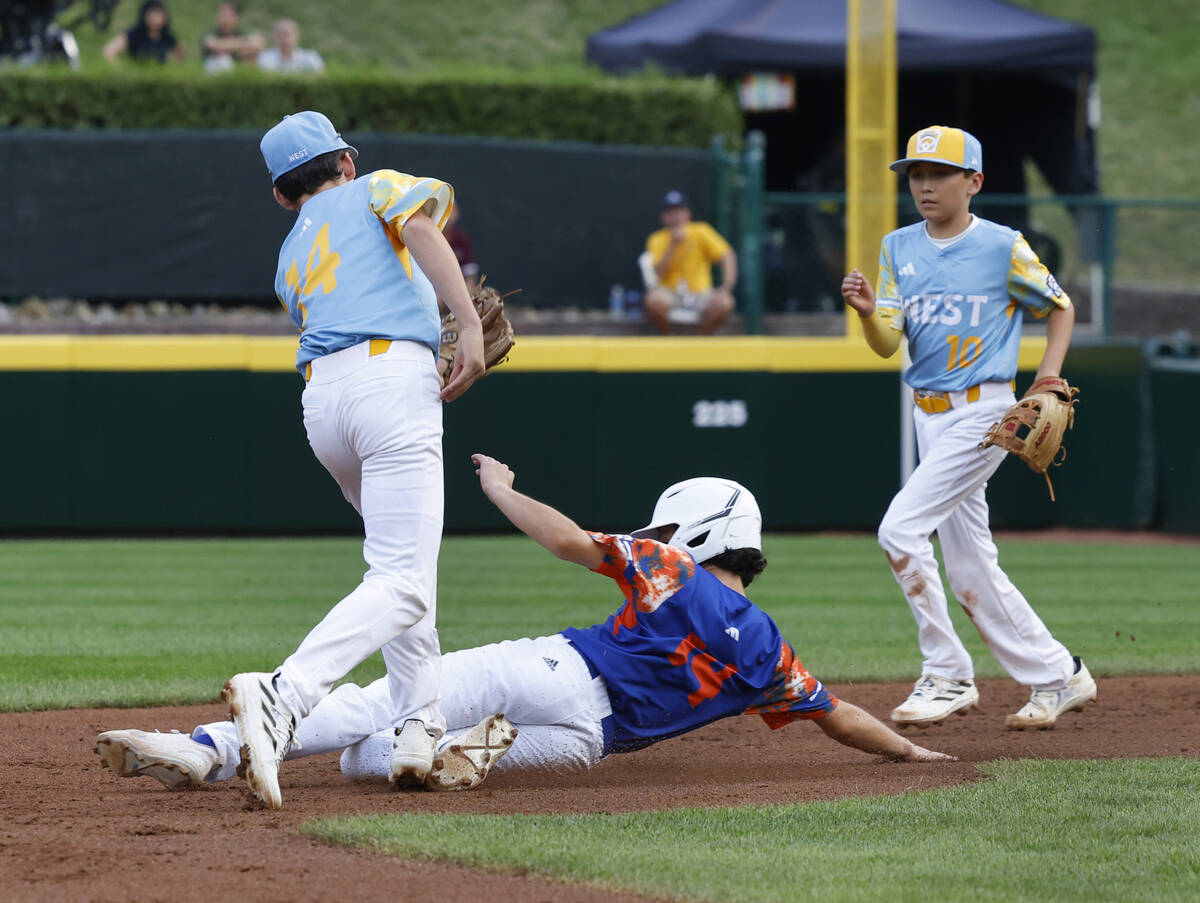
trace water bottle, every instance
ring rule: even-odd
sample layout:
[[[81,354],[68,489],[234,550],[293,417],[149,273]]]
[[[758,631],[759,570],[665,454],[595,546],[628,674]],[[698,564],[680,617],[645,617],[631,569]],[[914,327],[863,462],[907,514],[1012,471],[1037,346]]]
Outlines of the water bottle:
[[[609,311],[610,319],[617,321],[625,319],[625,291],[623,285],[616,284],[611,287],[609,298]]]
[[[632,322],[638,321],[642,318],[643,302],[642,292],[632,289],[625,292],[624,302],[625,302],[624,314],[626,319]]]

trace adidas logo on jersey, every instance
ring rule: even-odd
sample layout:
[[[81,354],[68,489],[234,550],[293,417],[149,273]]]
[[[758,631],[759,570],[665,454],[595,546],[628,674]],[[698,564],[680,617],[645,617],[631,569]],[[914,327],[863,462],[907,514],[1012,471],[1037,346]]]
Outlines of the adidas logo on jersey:
[[[736,642],[740,640],[740,633],[737,627],[731,626],[726,628],[724,632],[729,636]]]
[[[915,276],[916,272],[912,262],[906,262],[897,275],[911,276]]]
[[[547,657],[543,657],[543,660],[551,671],[555,671],[559,663],[557,660]]]

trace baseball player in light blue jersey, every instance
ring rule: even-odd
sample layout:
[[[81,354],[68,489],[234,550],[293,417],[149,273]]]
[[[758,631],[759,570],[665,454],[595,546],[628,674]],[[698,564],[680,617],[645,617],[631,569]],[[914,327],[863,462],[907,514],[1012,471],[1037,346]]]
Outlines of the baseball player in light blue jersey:
[[[758,715],[773,729],[809,719],[839,743],[897,761],[941,762],[953,757],[913,744],[861,709],[832,695],[804,666],[771,617],[747,597],[747,587],[767,566],[761,550],[761,514],[752,493],[732,480],[702,476],[669,486],[660,496],[649,524],[627,536],[584,531],[562,513],[513,489],[513,471],[492,457],[475,455],[482,489],[514,525],[561,559],[584,566],[615,582],[622,604],[602,623],[584,629],[569,628],[550,636],[491,644],[445,655],[442,704],[451,729],[467,726],[503,709],[520,733],[478,729],[456,742],[477,767],[457,769],[457,786],[476,785],[492,769],[568,772],[589,769],[611,754],[631,752],[724,718],[744,714]],[[151,776],[172,788],[231,778],[240,763],[237,733],[227,721],[198,726],[189,734],[118,730],[99,734],[95,749],[107,767],[122,777]],[[322,701],[299,726],[295,757],[342,750],[342,772],[353,777],[387,776],[391,749],[389,687],[383,678],[365,688],[345,683]]]
[[[276,293],[301,333],[296,365],[304,379],[303,416],[310,446],[364,521],[366,573],[360,585],[337,604],[273,673],[242,673],[231,678],[224,688],[244,751],[243,771],[252,793],[273,809],[282,805],[277,769],[293,743],[295,727],[348,671],[381,648],[387,669],[396,735],[390,770],[397,786],[424,786],[445,721],[438,707],[440,652],[435,622],[436,568],[443,520],[442,403],[458,397],[484,372],[481,328],[454,255],[441,232],[453,204],[453,189],[442,181],[383,170],[356,178],[357,150],[345,143],[325,115],[307,110],[285,118],[265,134],[260,144],[278,203],[298,216],[279,253]],[[440,338],[439,296],[460,321],[462,337],[448,384],[443,389],[435,367]]]
[[[924,667],[911,695],[890,714],[897,724],[926,726],[975,707],[979,700],[971,658],[953,629],[930,536],[937,531],[951,589],[997,659],[1015,679],[1033,689],[1028,703],[1005,720],[1010,729],[1049,729],[1063,712],[1080,708],[1097,697],[1096,685],[1084,664],[1056,639],[998,565],[998,553],[989,529],[985,487],[1006,453],[998,447],[979,448],[983,435],[1013,403],[1022,319],[1027,315],[1047,319],[1047,346],[1034,381],[1059,375],[1071,338],[1075,314],[1068,298],[1019,232],[972,215],[968,206],[983,183],[981,143],[961,129],[932,125],[909,138],[906,156],[892,164],[893,171],[907,174],[910,191],[923,220],[883,237],[876,289],[858,269],[847,275],[841,288],[845,300],[860,316],[868,346],[885,358],[894,353],[905,336],[911,360],[902,377],[911,388],[920,463],[887,510],[879,529],[879,540],[916,619]]]

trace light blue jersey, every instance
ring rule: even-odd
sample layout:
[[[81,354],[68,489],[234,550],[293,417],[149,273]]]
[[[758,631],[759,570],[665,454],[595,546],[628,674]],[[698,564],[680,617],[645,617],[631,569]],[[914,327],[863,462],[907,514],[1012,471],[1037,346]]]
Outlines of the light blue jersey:
[[[876,290],[878,314],[894,329],[905,333],[912,362],[902,377],[912,388],[942,391],[960,391],[988,381],[1010,381],[1016,376],[1023,310],[1041,319],[1056,308],[1068,308],[1071,302],[1019,232],[976,216],[967,234],[946,248],[939,248],[927,234],[924,221],[905,227],[883,237]]]
[[[423,210],[441,229],[448,218],[453,204],[453,190],[448,184],[434,179],[414,177],[391,170],[381,170],[343,185],[319,192],[304,203],[294,227],[281,246],[275,283],[277,296],[301,332],[296,364],[303,375],[309,361],[374,338],[411,340],[427,344],[436,357],[440,335],[440,320],[435,290],[400,238],[400,230],[412,215]]]

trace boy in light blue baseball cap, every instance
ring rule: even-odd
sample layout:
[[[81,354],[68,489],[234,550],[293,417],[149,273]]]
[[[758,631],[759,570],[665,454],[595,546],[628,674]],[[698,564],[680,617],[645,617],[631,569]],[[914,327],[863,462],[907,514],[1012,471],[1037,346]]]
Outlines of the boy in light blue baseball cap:
[[[264,135],[260,143],[260,148],[273,182],[281,176],[323,154],[339,150],[346,150],[354,160],[358,158],[358,151],[343,140],[329,119],[324,114],[314,111],[304,111],[285,117]]]
[[[396,787],[454,784],[444,776],[455,760],[455,751],[436,749],[447,724],[440,708],[440,653],[434,615],[437,563],[443,516],[442,403],[459,397],[485,372],[480,321],[455,256],[442,232],[454,205],[454,189],[442,180],[383,169],[357,176],[357,154],[322,113],[307,110],[285,117],[262,137],[260,146],[279,205],[298,214],[279,251],[274,291],[300,333],[296,365],[305,382],[302,400],[308,444],[364,521],[367,573],[360,585],[339,602],[275,671],[237,674],[226,683],[223,694],[235,721],[250,791],[271,809],[283,805],[278,772],[298,724],[346,673],[381,648],[389,674],[390,723],[397,725],[389,774]],[[439,297],[455,316],[460,340],[444,380],[437,367],[442,332]],[[480,780],[472,762],[458,763]]]

